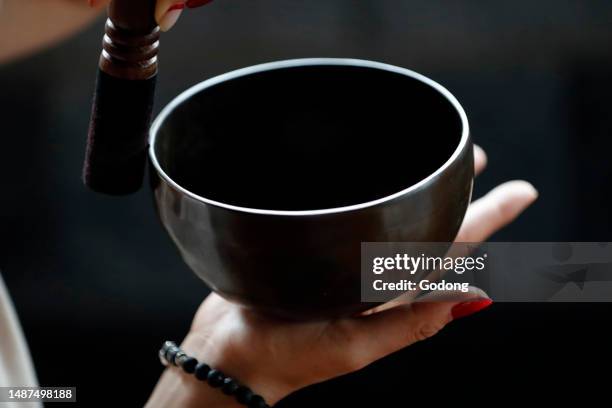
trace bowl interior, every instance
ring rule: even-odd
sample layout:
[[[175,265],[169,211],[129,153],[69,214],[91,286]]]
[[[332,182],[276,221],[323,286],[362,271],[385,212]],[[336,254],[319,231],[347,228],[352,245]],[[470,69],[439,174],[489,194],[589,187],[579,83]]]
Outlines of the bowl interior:
[[[376,68],[347,65],[327,65],[323,64],[282,68],[257,72],[229,79],[201,90],[175,107],[160,123],[153,149],[161,168],[178,185],[204,198],[232,205],[256,209],[299,211],[335,208],[364,203],[385,197],[407,188],[432,174],[452,156],[461,140],[462,123],[458,112],[451,102],[435,88],[413,77]]]

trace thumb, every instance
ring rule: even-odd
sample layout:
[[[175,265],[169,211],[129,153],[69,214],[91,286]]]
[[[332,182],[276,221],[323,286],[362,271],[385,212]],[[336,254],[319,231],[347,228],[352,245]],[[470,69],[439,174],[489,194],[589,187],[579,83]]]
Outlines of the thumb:
[[[156,0],[155,19],[162,31],[167,31],[175,25],[183,10],[189,3],[193,3],[193,1],[177,0]],[[111,0],[88,0],[89,7],[100,8],[107,5]]]
[[[432,337],[451,321],[477,312],[491,305],[492,301],[484,291],[471,286],[468,292],[436,292],[425,296],[418,301],[410,304],[397,306],[381,312],[352,319],[351,325],[352,337],[355,341],[355,348],[361,356],[363,365],[366,365],[385,356],[417,342]]]
[[[162,31],[168,31],[174,26],[185,8],[195,8],[209,4],[212,0],[157,0],[155,17]]]
[[[167,31],[175,25],[183,11],[186,6],[186,2],[178,0],[157,0],[156,7],[155,17],[157,22],[159,26],[162,31]]]

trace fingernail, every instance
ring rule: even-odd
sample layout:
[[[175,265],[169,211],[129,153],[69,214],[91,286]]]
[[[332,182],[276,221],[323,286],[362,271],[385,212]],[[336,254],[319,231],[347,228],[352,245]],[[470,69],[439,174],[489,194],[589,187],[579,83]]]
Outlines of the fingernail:
[[[469,316],[478,312],[490,306],[494,302],[490,299],[480,299],[478,300],[464,302],[454,306],[451,311],[452,319],[457,319]]]
[[[187,7],[190,8],[195,8],[206,5],[207,4],[213,1],[211,0],[188,0],[186,3]]]
[[[97,7],[104,1],[102,0],[88,0],[88,3],[90,7]]]
[[[172,5],[166,12],[162,17],[159,22],[160,29],[165,32],[172,28],[176,24],[186,5],[183,1]]]

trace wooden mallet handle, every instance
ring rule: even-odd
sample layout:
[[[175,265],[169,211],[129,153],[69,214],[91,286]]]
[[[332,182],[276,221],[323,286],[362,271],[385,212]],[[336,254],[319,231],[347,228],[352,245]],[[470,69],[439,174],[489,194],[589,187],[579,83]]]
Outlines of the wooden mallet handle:
[[[99,62],[99,69],[92,109],[83,177],[85,184],[95,191],[113,195],[125,195],[139,190],[142,184],[146,163],[148,140],[148,130],[150,125],[158,66],[159,29],[154,18],[155,0],[113,0],[108,7],[108,15],[103,42],[103,49]]]

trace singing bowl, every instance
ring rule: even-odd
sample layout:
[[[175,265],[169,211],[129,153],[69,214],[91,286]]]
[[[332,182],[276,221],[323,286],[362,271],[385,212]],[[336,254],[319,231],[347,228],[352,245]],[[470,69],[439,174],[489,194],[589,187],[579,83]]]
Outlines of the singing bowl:
[[[267,314],[292,319],[321,319],[351,315],[372,307],[360,299],[360,250],[362,242],[451,242],[456,236],[471,198],[473,179],[473,151],[466,114],[453,95],[437,83],[413,71],[377,62],[346,59],[304,59],[270,63],[242,69],[202,82],[180,95],[163,110],[151,127],[150,144],[154,194],[159,217],[186,262],[211,289],[227,299]]]

